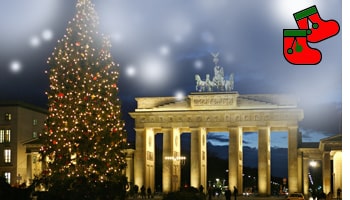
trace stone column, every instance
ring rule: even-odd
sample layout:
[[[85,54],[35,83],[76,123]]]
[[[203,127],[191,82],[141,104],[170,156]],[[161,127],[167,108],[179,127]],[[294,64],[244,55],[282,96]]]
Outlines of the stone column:
[[[181,178],[181,160],[177,159],[181,156],[180,129],[178,128],[172,128],[170,129],[162,129],[164,130],[163,141],[163,192],[176,191],[180,190]]]
[[[298,155],[297,151],[298,145],[298,127],[289,127],[288,132],[288,180],[289,192],[291,193],[298,192],[298,184],[299,186],[298,179]]]
[[[155,188],[155,137],[154,139],[155,133],[153,128],[146,128],[146,130],[145,137],[146,135],[145,142],[145,147],[146,155],[145,153],[146,159],[146,163],[145,169],[146,167],[145,176],[145,181],[144,185],[146,189],[147,188],[150,187],[153,192]]]
[[[163,159],[162,157],[163,165],[162,173],[163,191],[164,193],[170,192],[172,189],[172,173],[173,175],[172,168],[172,162],[165,160],[165,157],[168,156],[173,156],[172,148],[170,144],[172,144],[171,137],[172,139],[171,133],[172,135],[171,129],[162,129],[163,135]]]
[[[303,190],[302,186],[303,178],[303,162],[302,153],[298,152],[297,159],[298,157],[297,163],[298,161],[298,191],[302,191]]]
[[[303,168],[302,166],[303,172],[303,192],[306,197],[308,196],[309,190],[309,179],[308,175],[309,171],[309,157],[307,156],[303,156]]]
[[[260,195],[265,196],[266,194],[266,196],[271,194],[271,188],[270,184],[271,180],[271,172],[270,147],[270,127],[259,127],[258,134],[258,191]]]
[[[145,141],[146,133],[145,129],[135,129],[136,133],[135,138],[136,136],[135,147],[134,168],[135,182],[134,184],[138,185],[140,189],[140,187],[145,184],[145,162],[146,164]]]
[[[323,191],[325,194],[329,194],[327,193],[331,192],[331,167],[330,156],[330,152],[324,152],[323,155],[322,164],[322,168],[323,186]]]
[[[206,135],[207,133],[205,128],[194,128],[192,129],[191,130],[191,186],[198,188],[199,188],[201,184],[204,188],[205,191],[207,187],[207,178],[206,180],[207,174],[207,158],[206,147],[207,149],[206,142]]]
[[[134,150],[132,149],[127,149],[126,152],[126,158],[127,166],[125,171],[126,177],[127,175],[128,182],[134,183],[134,159],[135,161],[134,156]]]
[[[28,154],[27,152],[27,168],[26,175],[28,183],[31,184],[32,178],[32,165],[33,161],[32,160],[32,155],[30,151]]]
[[[341,151],[337,151],[333,156],[333,161],[334,177],[334,181],[333,185],[334,185],[333,191],[336,197],[336,194],[339,187],[342,191],[343,190],[342,187],[342,153]]]
[[[229,128],[229,155],[228,159],[229,165],[229,175],[228,179],[229,183],[228,185],[230,190],[233,190],[234,186],[236,186],[239,194],[243,194],[243,182],[242,178],[243,170],[243,165],[242,136],[243,134],[242,127],[236,127],[232,128]]]
[[[174,171],[173,182],[174,190],[176,191],[180,190],[181,186],[181,163],[182,161],[178,158],[181,157],[181,133],[179,128],[173,128],[173,134],[172,141],[174,156],[176,158],[174,162]]]

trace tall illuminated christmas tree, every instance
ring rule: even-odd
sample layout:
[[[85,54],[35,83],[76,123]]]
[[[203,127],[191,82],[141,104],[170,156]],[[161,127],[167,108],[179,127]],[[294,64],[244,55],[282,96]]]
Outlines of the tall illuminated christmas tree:
[[[46,124],[47,130],[40,136],[43,143],[41,150],[42,155],[48,158],[47,176],[56,181],[61,181],[78,178],[84,178],[88,184],[96,184],[117,181],[121,177],[126,165],[125,156],[123,152],[126,142],[126,134],[121,116],[121,105],[118,95],[118,86],[119,66],[114,63],[110,51],[111,45],[109,39],[98,32],[98,18],[93,5],[90,0],[77,0],[75,17],[69,22],[64,37],[59,41],[52,54],[48,59],[48,64],[50,68],[47,72],[49,76],[50,87],[47,92],[49,112]]]

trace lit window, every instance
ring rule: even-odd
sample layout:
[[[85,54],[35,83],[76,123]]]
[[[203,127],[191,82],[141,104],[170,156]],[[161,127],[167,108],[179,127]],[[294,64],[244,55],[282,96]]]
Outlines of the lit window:
[[[5,163],[11,163],[11,150],[9,149],[5,149],[4,152]]]
[[[5,130],[1,129],[0,130],[0,143],[4,143],[4,140]]]
[[[6,113],[5,116],[5,120],[9,121],[13,118],[12,117],[10,113]]]
[[[34,126],[38,124],[38,120],[36,118],[35,120],[34,118],[33,123]]]
[[[0,129],[0,143],[9,143],[11,139],[11,130],[9,129]]]
[[[34,137],[32,138],[37,138],[38,136],[37,132],[35,131],[34,131],[32,136]]]
[[[11,173],[9,172],[5,172],[4,175],[5,178],[7,183],[10,184],[11,180]]]
[[[4,132],[4,141],[5,143],[9,143],[11,140],[11,130],[9,129],[5,129]]]

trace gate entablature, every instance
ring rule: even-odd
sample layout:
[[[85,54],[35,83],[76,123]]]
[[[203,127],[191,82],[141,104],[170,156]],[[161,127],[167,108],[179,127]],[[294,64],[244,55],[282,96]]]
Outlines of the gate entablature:
[[[297,107],[296,101],[290,96],[282,95],[240,95],[236,92],[231,93],[191,93],[187,98],[180,100],[170,97],[156,97],[136,98],[138,107],[135,112],[129,113],[135,120],[135,128],[150,127],[219,127],[242,126],[259,126],[282,127],[297,126],[299,121],[303,120],[303,111]]]

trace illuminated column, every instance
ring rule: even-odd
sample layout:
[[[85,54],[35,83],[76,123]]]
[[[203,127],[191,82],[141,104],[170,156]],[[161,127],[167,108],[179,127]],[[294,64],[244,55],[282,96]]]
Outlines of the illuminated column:
[[[303,159],[303,169],[302,167],[303,171],[303,192],[305,196],[307,196],[309,192],[309,176],[308,178],[309,170],[309,158],[308,156],[304,156]]]
[[[127,166],[125,172],[126,178],[127,176],[128,182],[129,182],[133,183],[134,181],[134,151],[133,149],[127,149],[126,152],[126,156]]]
[[[243,163],[242,159],[243,155],[242,150],[242,127],[236,127],[232,128],[229,128],[229,175],[228,179],[229,183],[229,189],[231,190],[236,186],[239,194],[243,194],[243,183],[242,179],[243,169]]]
[[[163,135],[163,156],[162,160],[163,164],[162,174],[163,190],[164,193],[170,192],[172,187],[172,163],[169,161],[165,160],[165,157],[168,156],[173,156],[172,152],[172,148],[170,144],[172,144],[171,138],[172,138],[170,129],[162,129]]]
[[[179,128],[173,128],[171,129],[163,129],[163,165],[163,190],[164,192],[175,191],[179,190],[181,181],[181,160],[177,158],[181,157],[180,132]]]
[[[270,169],[271,171],[270,156],[270,127],[259,127],[258,138],[258,189],[259,195],[270,195],[271,193],[270,183],[271,179],[271,174]]]
[[[341,151],[337,151],[334,155],[333,157],[333,161],[334,177],[334,184],[333,182],[334,188],[333,187],[334,194],[336,194],[339,187],[342,191],[342,153]]]
[[[298,192],[298,156],[297,152],[298,142],[298,127],[289,127],[288,134],[288,180],[289,192],[291,193]]]
[[[207,174],[207,164],[206,147],[207,149],[206,142],[206,129],[204,128],[194,128],[192,129],[191,130],[191,186],[198,188],[199,188],[201,184],[204,188],[205,191],[207,187],[207,178],[206,180]]]
[[[322,162],[323,160],[322,168],[323,186],[323,191],[325,194],[329,194],[327,193],[331,192],[331,167],[330,156],[330,152],[324,152]]]
[[[145,163],[146,158],[145,153],[146,152],[145,147],[145,143],[146,133],[145,129],[135,129],[136,135],[135,134],[136,139],[135,144],[135,157],[134,166],[135,184],[138,185],[140,187],[145,184]]]
[[[32,153],[30,152],[28,153],[27,154],[27,165],[26,178],[27,176],[26,180],[28,184],[31,184],[32,176],[33,172],[32,174],[32,162],[33,164],[32,157]]]
[[[302,186],[303,176],[303,160],[302,153],[298,152],[298,156],[297,154],[298,160],[297,159],[298,165],[298,173],[297,171],[298,175],[298,191],[302,191],[303,190]]]
[[[172,185],[173,191],[177,191],[180,189],[181,183],[181,160],[179,159],[177,159],[181,156],[180,133],[181,135],[180,130],[179,128],[173,128],[172,131],[172,141],[173,151],[173,155],[175,158],[175,160],[173,160],[173,169],[174,173],[172,178],[172,182],[173,186]]]
[[[155,188],[155,144],[154,139],[155,141],[154,135],[155,137],[154,129],[152,128],[146,128],[146,134],[145,132],[146,137],[145,139],[146,161],[145,165],[146,163],[145,169],[146,167],[145,174],[145,182],[144,184],[146,188],[150,187],[153,192]],[[140,187],[142,186],[141,184]]]

